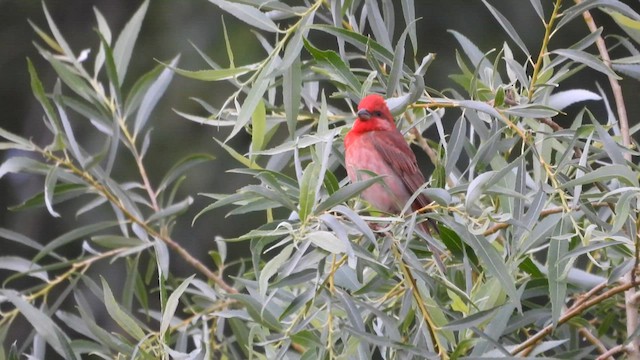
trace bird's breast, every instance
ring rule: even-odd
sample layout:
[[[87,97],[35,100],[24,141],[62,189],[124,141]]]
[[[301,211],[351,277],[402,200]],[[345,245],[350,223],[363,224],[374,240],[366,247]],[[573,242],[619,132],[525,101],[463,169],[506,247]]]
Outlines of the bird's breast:
[[[361,196],[375,208],[382,211],[392,213],[399,213],[411,195],[407,191],[405,186],[397,171],[392,166],[385,161],[374,145],[375,136],[360,136],[351,140],[345,152],[345,161],[347,173],[351,182],[362,180],[370,177],[363,170],[371,172],[377,175],[383,176],[382,182],[374,184],[364,191]]]

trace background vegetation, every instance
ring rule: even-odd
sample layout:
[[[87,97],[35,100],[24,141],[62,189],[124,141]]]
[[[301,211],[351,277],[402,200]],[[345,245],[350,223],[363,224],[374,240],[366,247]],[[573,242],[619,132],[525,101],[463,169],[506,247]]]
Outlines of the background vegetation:
[[[211,0],[194,6],[143,2],[116,25],[99,6],[91,11],[92,24],[82,38],[74,24],[57,25],[63,11],[36,10],[44,15],[30,23],[38,57],[27,59],[28,79],[15,83],[16,90],[27,84],[38,107],[33,116],[17,115],[0,130],[5,157],[0,174],[14,201],[0,234],[3,239],[0,336],[3,340],[2,359],[20,356],[76,358],[86,355],[108,358],[389,358],[540,357],[579,358],[619,356],[638,358],[637,279],[638,169],[633,161],[637,86],[640,70],[640,14],[620,1],[528,1],[517,11],[486,2],[449,2],[449,11],[436,2],[390,1],[320,1],[295,3]],[[356,195],[370,183],[347,184],[344,178],[341,138],[351,125],[353,104],[370,91],[386,95],[402,129],[432,176],[426,192],[437,201],[424,214],[369,214]],[[162,40],[154,48],[136,39],[151,13],[172,20],[147,32],[169,34],[182,44],[170,50]],[[424,239],[415,236],[414,226],[428,217],[439,221],[441,234]],[[425,241],[444,251],[445,273],[438,269]],[[206,41],[199,20],[220,40],[208,50],[198,43]],[[225,17],[198,12],[200,8],[221,11]],[[42,222],[39,213],[66,221]],[[9,115],[20,102],[4,105]],[[181,11],[195,16],[179,22]]]

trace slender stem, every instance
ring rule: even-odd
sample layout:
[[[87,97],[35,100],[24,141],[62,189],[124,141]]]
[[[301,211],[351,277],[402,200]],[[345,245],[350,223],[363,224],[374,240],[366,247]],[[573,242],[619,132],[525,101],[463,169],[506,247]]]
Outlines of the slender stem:
[[[528,97],[529,101],[532,99],[535,89],[536,84],[542,67],[544,58],[547,54],[547,50],[548,46],[552,33],[554,24],[558,16],[558,14],[562,1],[563,0],[556,0],[554,4],[554,8],[549,20],[548,23],[545,23],[545,32],[543,40],[539,54],[536,62],[534,66],[532,78],[530,84],[528,91]]]
[[[237,290],[225,282],[223,278],[212,271],[166,234],[164,234],[152,227],[143,220],[137,217],[129,211],[115,195],[109,191],[109,189],[95,179],[88,173],[76,167],[74,163],[59,157],[43,149],[36,149],[49,160],[64,166],[70,171],[83,179],[93,188],[110,202],[116,206],[130,221],[139,225],[151,236],[162,241],[179,255],[189,264],[227,292],[234,294],[239,292]]]
[[[596,360],[600,360],[613,359],[613,355],[626,351],[624,346],[620,345],[616,345],[618,346],[613,347],[606,352],[597,357]]]
[[[602,354],[599,358],[600,359],[605,353],[606,355],[608,351],[605,345],[586,328],[580,328],[578,331],[585,339],[595,346],[598,351]],[[612,356],[607,356],[602,359],[607,359],[611,358],[611,360],[613,360]]]
[[[585,301],[577,302],[558,320],[558,326],[564,324],[573,318],[581,314],[588,309],[599,304],[603,301],[639,285],[638,282],[626,282],[607,291],[602,294]],[[532,347],[552,332],[555,328],[552,323],[550,324],[513,349],[511,353],[513,356],[524,352]]]
[[[608,79],[613,95],[616,106],[617,116],[621,133],[623,146],[628,150],[631,146],[631,139],[627,113],[621,86],[616,77],[609,75]],[[625,293],[625,305],[627,332],[629,335],[637,328],[639,323],[637,302],[635,300],[637,291],[635,287],[630,287]],[[635,273],[640,257],[638,252],[639,242],[638,237],[636,234],[635,253],[635,265],[628,273],[623,276],[623,281],[629,284],[636,284]],[[600,35],[596,39],[596,45],[603,62],[608,66],[612,64],[605,41]],[[640,359],[640,339],[633,339],[627,348],[628,357],[631,359]],[[589,11],[585,11],[582,15],[587,26],[592,33],[597,31],[597,26]],[[630,162],[632,160],[630,152],[624,152],[624,159]],[[583,0],[574,0],[577,5]]]
[[[404,279],[411,291],[415,301],[424,319],[428,329],[431,340],[441,360],[442,359],[447,360],[449,357],[439,339],[436,332],[436,326],[427,309],[426,304],[419,291],[416,281],[407,265],[403,260],[399,249],[395,245],[393,246],[394,254],[396,257],[404,275]]]

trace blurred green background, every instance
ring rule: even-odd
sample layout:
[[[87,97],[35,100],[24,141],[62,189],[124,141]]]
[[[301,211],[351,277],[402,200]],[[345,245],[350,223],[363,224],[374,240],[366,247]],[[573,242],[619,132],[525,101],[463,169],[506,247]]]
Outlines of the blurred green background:
[[[171,109],[203,115],[201,108],[189,97],[198,97],[219,107],[233,89],[223,82],[200,82],[176,76],[148,124],[153,127],[152,144],[146,159],[151,179],[156,183],[175,162],[188,154],[202,152],[214,154],[217,159],[192,171],[182,190],[181,198],[190,195],[196,200],[176,229],[174,238],[192,253],[206,261],[215,236],[231,237],[238,236],[262,223],[265,218],[225,217],[225,208],[207,213],[192,227],[190,219],[211,200],[195,195],[200,192],[230,193],[252,179],[225,172],[237,166],[214,141],[213,137],[225,139],[227,130],[197,124],[181,118]],[[0,127],[32,139],[39,144],[45,144],[50,140],[42,121],[43,111],[31,94],[26,58],[32,58],[48,92],[56,81],[53,70],[41,59],[32,43],[37,38],[27,20],[48,31],[40,0],[0,0]],[[156,60],[166,61],[181,53],[179,67],[192,70],[203,69],[207,66],[189,42],[194,44],[223,66],[227,65],[220,10],[214,5],[204,0],[180,1],[152,0],[138,40],[124,87],[130,86],[137,77],[157,65]],[[500,47],[508,38],[480,0],[417,0],[416,15],[423,18],[417,24],[420,45],[419,58],[432,51],[438,55],[429,69],[425,80],[428,87],[440,90],[457,86],[448,76],[457,72],[455,53],[458,44],[447,30],[453,29],[468,37],[484,51]],[[0,227],[11,229],[44,244],[78,224],[88,224],[101,215],[99,211],[75,217],[78,203],[73,201],[55,206],[62,218],[52,218],[42,209],[31,209],[19,212],[7,211],[7,207],[20,203],[42,189],[43,179],[37,176],[11,175],[0,180]],[[51,15],[76,53],[89,47],[95,55],[99,41],[95,30],[94,7],[99,8],[107,20],[115,37],[142,1],[124,0],[57,0],[45,2]],[[528,1],[501,0],[492,2],[516,27],[533,55],[537,55],[543,31],[542,25]],[[227,15],[225,19],[238,66],[261,59],[265,54],[254,35],[246,25]],[[551,47],[566,46],[588,35],[586,25],[579,18],[562,31],[561,36],[552,39]],[[628,105],[629,117],[635,125],[640,109],[639,82],[625,79],[622,83]],[[132,159],[124,155],[118,158],[115,176],[118,181],[139,181]],[[570,79],[565,86],[586,88],[597,93],[596,81],[608,92],[608,81],[601,75],[595,72],[591,77]],[[594,11],[595,22],[605,27],[605,34],[623,33],[607,16]],[[11,246],[11,251],[0,251],[0,255],[34,256],[23,249],[0,238],[0,250]],[[174,256],[171,267],[176,274],[188,275],[194,271]],[[243,154],[248,148],[249,136],[238,136],[229,144]],[[120,273],[117,266],[103,263],[103,272],[115,280]],[[397,11],[396,39],[403,29],[402,11]],[[567,125],[575,108],[555,120]],[[80,246],[71,246],[66,255],[77,256]],[[76,135],[82,136],[83,124],[76,121],[78,127]],[[91,143],[92,132],[87,132],[83,143]],[[3,160],[17,153],[3,152],[0,156]],[[516,46],[512,46],[515,56],[524,61]],[[551,1],[543,1],[546,12],[550,11]],[[634,0],[627,3],[637,9],[640,3]],[[241,246],[232,249],[237,253],[243,251]],[[322,39],[313,39],[316,45],[322,44]],[[334,43],[325,43],[326,48],[335,47]],[[605,114],[604,107],[599,104],[600,114]],[[286,1],[292,5],[303,1]]]

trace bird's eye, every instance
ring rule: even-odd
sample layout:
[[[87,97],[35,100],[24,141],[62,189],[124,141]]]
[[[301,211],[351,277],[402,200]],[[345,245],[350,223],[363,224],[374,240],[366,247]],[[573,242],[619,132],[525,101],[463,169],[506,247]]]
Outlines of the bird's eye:
[[[383,116],[382,115],[381,111],[375,111],[373,112],[374,116],[379,117]]]

